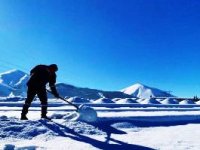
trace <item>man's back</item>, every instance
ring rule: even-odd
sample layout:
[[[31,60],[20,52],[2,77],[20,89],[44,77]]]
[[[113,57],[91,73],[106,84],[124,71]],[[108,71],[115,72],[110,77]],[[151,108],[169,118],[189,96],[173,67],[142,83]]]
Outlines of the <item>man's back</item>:
[[[44,65],[37,65],[37,66],[33,68],[30,72],[31,77],[30,78],[27,84],[29,86],[45,86],[49,81],[50,73],[48,69],[48,66]]]

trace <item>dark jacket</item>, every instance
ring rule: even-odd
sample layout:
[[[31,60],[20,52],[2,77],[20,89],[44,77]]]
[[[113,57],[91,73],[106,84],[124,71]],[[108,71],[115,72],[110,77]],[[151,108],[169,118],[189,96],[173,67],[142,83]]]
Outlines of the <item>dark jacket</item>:
[[[49,67],[50,66],[44,65],[37,65],[37,66],[33,68],[30,72],[30,76],[31,76],[28,82],[27,81],[27,86],[29,87],[42,88],[46,88],[46,84],[49,83],[49,85],[53,94],[57,94],[56,87],[55,89],[56,77],[56,73],[54,72],[50,72]]]

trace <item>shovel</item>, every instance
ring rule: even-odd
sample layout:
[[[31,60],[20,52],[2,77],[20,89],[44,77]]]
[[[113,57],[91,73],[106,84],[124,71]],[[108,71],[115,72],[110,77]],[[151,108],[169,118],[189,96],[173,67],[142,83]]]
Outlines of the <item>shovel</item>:
[[[75,120],[80,120],[88,122],[95,122],[97,119],[97,113],[93,108],[86,106],[83,104],[79,106],[76,105],[71,102],[70,102],[65,99],[61,97],[57,97],[60,99],[75,107],[76,108],[77,116],[75,113],[76,118],[75,116]],[[49,93],[53,94],[51,91],[47,90]],[[70,115],[73,116],[74,116],[74,114]]]
[[[58,98],[62,100],[75,107],[77,112],[78,112],[79,108],[79,107],[71,102],[68,101],[62,97],[59,96]],[[46,91],[50,93],[53,95],[53,93],[49,90]]]

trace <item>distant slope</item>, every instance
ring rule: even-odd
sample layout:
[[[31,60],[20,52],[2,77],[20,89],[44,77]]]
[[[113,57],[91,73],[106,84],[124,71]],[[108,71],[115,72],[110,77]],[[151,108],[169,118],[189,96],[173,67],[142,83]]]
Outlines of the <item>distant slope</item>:
[[[61,96],[73,97],[75,96],[84,98],[89,99],[97,99],[103,97],[112,99],[115,98],[130,98],[134,97],[145,98],[150,98],[150,96],[157,97],[172,97],[174,96],[170,94],[165,91],[150,87],[140,84],[135,84],[120,91],[106,91],[94,89],[77,87],[75,86],[63,83],[59,83],[56,85],[57,89]],[[26,84],[29,78],[29,75],[19,70],[13,70],[2,73],[0,73],[0,96],[8,96],[11,94],[17,96],[22,96],[26,97],[26,94],[27,88]]]
[[[8,96],[11,94],[17,96],[22,96],[26,97],[26,94],[27,88],[26,84],[29,78],[29,75],[19,70],[14,69],[3,73],[0,73],[0,96]],[[94,89],[84,88],[78,87],[71,85],[63,83],[60,83],[56,84],[58,92],[59,92],[61,96],[73,97],[76,96],[88,99],[96,99],[101,97],[114,98],[129,98],[133,96],[131,96],[126,94],[118,91],[105,91]]]
[[[7,85],[11,87],[16,88],[20,86],[26,82],[27,82],[28,78],[28,74],[25,73],[19,70],[14,69],[3,73],[0,73],[0,83]]]
[[[165,91],[155,88],[144,85],[138,83],[136,84],[135,84],[126,88],[121,90],[122,93],[123,91],[123,93],[131,95],[135,97],[143,98],[158,97],[174,97],[174,96],[170,94]]]
[[[129,98],[133,97],[133,96],[126,94],[122,92],[114,91],[105,91],[94,89],[86,88],[76,87],[72,85],[61,83],[60,83],[56,85],[57,87],[58,92],[59,90],[60,95],[64,96],[68,96],[71,97],[76,96],[89,99],[95,99],[99,98],[103,96],[107,98]]]
[[[12,92],[12,95],[21,96],[25,96],[26,94],[26,88],[27,90],[26,84],[29,78],[29,75],[19,70],[14,69],[3,73],[0,73],[0,81],[1,87],[0,92],[0,96],[9,96]]]

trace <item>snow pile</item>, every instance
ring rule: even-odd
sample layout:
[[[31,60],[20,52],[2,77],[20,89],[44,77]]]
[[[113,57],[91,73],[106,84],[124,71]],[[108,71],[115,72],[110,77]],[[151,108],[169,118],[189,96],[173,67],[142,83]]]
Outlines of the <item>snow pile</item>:
[[[112,100],[113,102],[117,102],[119,100],[123,98],[113,98]]]
[[[82,106],[79,106],[79,108],[77,112],[74,112],[70,114],[63,117],[65,119],[69,119],[73,121],[77,121],[92,122],[96,122],[98,118],[97,116],[97,112],[92,108],[84,105],[80,105]]]
[[[90,100],[78,97],[72,97],[68,99],[69,102],[76,103],[90,103]]]
[[[178,104],[195,104],[194,101],[186,99],[187,100],[183,100]]]
[[[164,99],[158,99],[160,98],[156,99],[157,101],[161,103],[163,100]]]
[[[199,104],[200,104],[200,100],[194,103]]]
[[[54,133],[49,130],[50,129],[44,127],[39,121],[22,121],[15,118],[8,118],[5,116],[1,116],[0,119],[0,139],[3,138],[10,137],[8,138],[26,139],[32,139],[32,138],[42,134],[49,135],[53,135]]]
[[[97,104],[108,103],[114,103],[111,99],[105,98],[101,98],[96,100],[92,103],[99,103]]]
[[[136,100],[139,104],[140,103],[146,99],[144,99],[140,98]]]
[[[160,104],[160,102],[159,102],[153,98],[148,98],[150,99],[145,99],[145,100],[140,103],[142,104]]]
[[[54,114],[50,117],[53,119],[61,119],[73,121],[82,121],[86,122],[91,123],[97,122],[98,120],[97,112],[92,108],[84,105],[80,105],[78,110],[71,113],[63,114],[65,115],[61,114]]]
[[[97,112],[92,108],[87,106],[81,105],[79,108],[78,112],[79,114],[79,120],[85,121],[88,122],[96,122],[97,120]]]
[[[179,104],[179,102],[175,99],[171,98],[167,98],[162,101],[160,102],[163,104]]]
[[[33,121],[29,120],[25,121],[19,120],[16,118],[9,118],[5,116],[0,116],[0,123],[1,121],[0,128],[0,140],[5,139],[3,138],[16,139],[28,139],[30,140],[37,137],[39,138],[43,138],[47,140],[49,140],[57,136],[62,135],[65,130],[68,133],[70,130],[78,134],[98,135],[102,135],[105,134],[105,133],[94,126],[82,121],[75,121],[65,120],[59,123],[52,121],[50,121],[43,119]]]
[[[26,99],[20,96],[14,96],[12,97],[6,97],[5,100],[7,102],[13,102],[24,101]]]
[[[133,95],[131,96],[142,98],[149,98],[153,96],[154,97],[169,97],[174,96],[170,94],[165,91],[160,90],[160,89],[149,87],[148,86],[137,83],[138,84],[135,84],[131,86],[121,90],[121,92],[124,92],[126,94]]]
[[[35,150],[40,148],[36,146],[29,146],[21,147],[20,145],[20,147],[10,144],[5,144],[5,147],[4,145],[3,150]],[[43,149],[42,146],[41,149]]]
[[[125,99],[121,99],[116,102],[118,104],[123,104],[134,103],[138,103],[135,99],[127,98]]]

